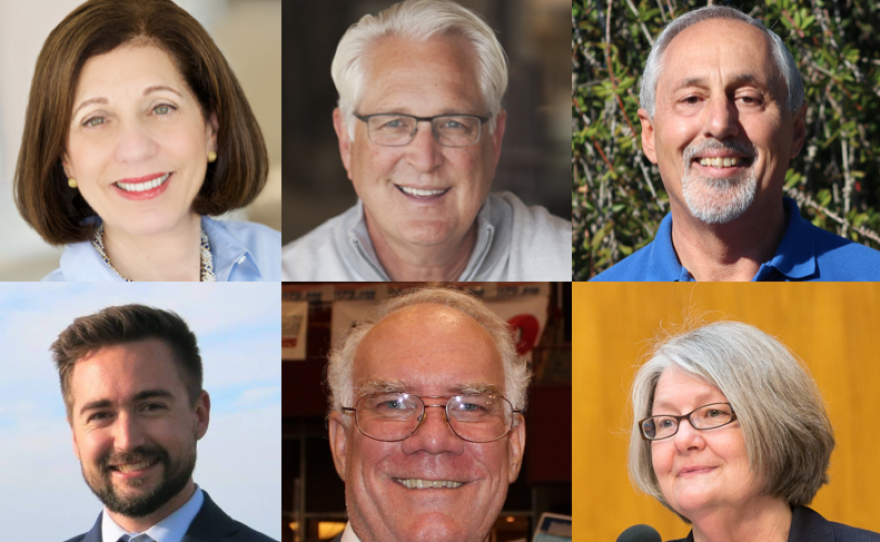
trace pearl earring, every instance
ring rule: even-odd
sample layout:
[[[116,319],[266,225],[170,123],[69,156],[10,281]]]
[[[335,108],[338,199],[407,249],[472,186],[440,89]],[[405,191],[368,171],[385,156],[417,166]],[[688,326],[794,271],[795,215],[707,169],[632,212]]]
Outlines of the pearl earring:
[[[209,163],[213,163],[217,158],[217,153],[213,151],[209,151],[208,154],[208,161]]]
[[[78,185],[77,181],[73,178],[69,178],[68,180],[68,184],[70,188],[75,189],[79,186]]]

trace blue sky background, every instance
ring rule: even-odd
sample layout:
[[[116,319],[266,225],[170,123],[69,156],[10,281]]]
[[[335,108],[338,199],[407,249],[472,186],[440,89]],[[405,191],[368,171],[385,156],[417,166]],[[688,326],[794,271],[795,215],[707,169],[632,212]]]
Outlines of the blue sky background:
[[[177,312],[197,335],[204,366],[204,384],[213,401],[209,431],[199,443],[195,480],[231,517],[280,540],[280,429],[281,425],[280,346],[280,292],[278,284],[242,283],[156,284],[0,283],[0,522],[3,542],[61,541],[90,529],[102,507],[83,481],[79,464],[74,455],[57,374],[48,349],[60,332],[79,316],[91,314],[111,305],[141,303]]]

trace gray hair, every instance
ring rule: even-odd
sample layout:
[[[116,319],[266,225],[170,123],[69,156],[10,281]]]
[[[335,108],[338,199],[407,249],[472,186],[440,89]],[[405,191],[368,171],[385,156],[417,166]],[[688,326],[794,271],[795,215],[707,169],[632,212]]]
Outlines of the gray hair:
[[[737,322],[717,322],[667,339],[656,347],[650,360],[638,370],[632,388],[633,423],[629,451],[629,472],[634,485],[672,510],[663,496],[652,463],[651,443],[642,439],[638,427],[638,421],[652,415],[655,388],[662,373],[671,367],[716,387],[726,396],[738,418],[746,446],[750,468],[757,480],[765,480],[764,495],[783,498],[791,507],[809,504],[821,486],[828,482],[827,469],[835,442],[831,425],[817,385],[807,371],[779,341],[752,326]]]
[[[641,107],[645,109],[650,117],[654,117],[656,90],[662,68],[664,53],[673,39],[685,29],[700,22],[712,19],[727,19],[741,21],[761,30],[767,38],[771,46],[772,57],[780,76],[784,80],[787,90],[786,108],[792,112],[798,111],[804,101],[804,89],[801,75],[791,54],[780,37],[764,25],[761,21],[730,7],[720,6],[707,6],[689,12],[669,23],[656,39],[645,65],[640,93]]]
[[[352,377],[354,360],[358,346],[370,330],[384,318],[406,307],[422,304],[442,304],[457,310],[472,318],[489,333],[496,347],[503,364],[505,377],[504,390],[505,397],[511,402],[516,410],[523,410],[526,405],[526,392],[531,376],[524,358],[517,354],[511,329],[502,318],[487,308],[485,304],[473,296],[461,291],[445,288],[422,288],[387,300],[378,306],[374,317],[351,329],[333,348],[328,356],[327,380],[330,391],[330,410],[341,412],[343,406],[351,406],[356,399],[356,391]]]
[[[346,122],[350,138],[354,140],[355,112],[364,94],[366,74],[365,58],[376,43],[383,38],[394,36],[416,41],[425,41],[437,35],[458,34],[470,42],[476,55],[479,68],[478,76],[483,100],[491,118],[489,125],[490,131],[494,131],[496,115],[501,109],[501,101],[508,85],[508,65],[506,55],[491,28],[479,15],[449,0],[407,0],[396,4],[374,16],[366,15],[348,29],[340,41],[331,68],[331,74],[339,95],[338,105]]]

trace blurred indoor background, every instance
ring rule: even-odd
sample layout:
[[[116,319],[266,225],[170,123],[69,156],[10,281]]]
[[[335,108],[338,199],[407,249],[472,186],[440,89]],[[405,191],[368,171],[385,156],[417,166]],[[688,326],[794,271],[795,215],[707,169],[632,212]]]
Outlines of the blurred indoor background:
[[[502,104],[508,112],[507,125],[493,191],[509,190],[517,194],[526,204],[546,206],[553,215],[570,218],[570,194],[571,134],[569,117],[571,93],[569,32],[571,3],[567,0],[459,0],[462,4],[480,13],[495,31],[510,60],[510,83]],[[395,0],[322,0],[287,2],[283,11],[283,148],[285,165],[283,175],[283,243],[289,243],[352,206],[357,197],[342,165],[332,124],[332,113],[338,98],[330,73],[330,67],[338,42],[349,26],[366,14],[375,14],[393,4]]]
[[[336,472],[330,450],[325,421],[328,406],[324,381],[329,346],[355,322],[363,321],[380,301],[396,293],[426,283],[329,283],[319,284],[285,283],[282,287],[282,542],[312,542],[331,539],[344,528],[346,520],[344,485]],[[571,454],[571,283],[466,283],[432,285],[465,288],[517,329],[517,350],[529,359],[535,377],[529,389],[526,416],[527,438],[522,470],[517,480],[510,486],[504,507],[492,530],[491,542],[529,542],[541,516],[545,512],[571,516]]]

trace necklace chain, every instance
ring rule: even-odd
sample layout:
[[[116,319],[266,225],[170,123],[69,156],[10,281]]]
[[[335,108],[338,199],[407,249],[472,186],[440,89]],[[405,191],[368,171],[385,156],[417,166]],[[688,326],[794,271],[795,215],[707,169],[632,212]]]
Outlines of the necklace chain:
[[[213,271],[213,258],[208,237],[204,229],[201,229],[200,244],[200,278],[201,282],[216,282],[216,276]],[[103,240],[103,224],[100,224],[96,229],[91,241],[91,243],[108,267],[121,278],[127,282],[134,282],[131,280],[122,276],[112,264],[105,250]]]

